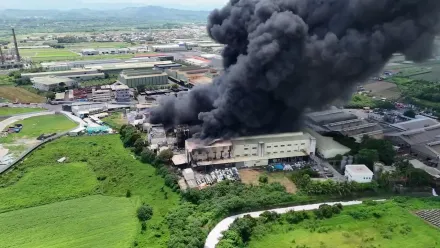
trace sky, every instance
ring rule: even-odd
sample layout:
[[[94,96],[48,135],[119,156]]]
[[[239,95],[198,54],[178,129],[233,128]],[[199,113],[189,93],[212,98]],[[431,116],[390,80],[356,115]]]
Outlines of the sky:
[[[64,10],[76,8],[106,9],[114,9],[128,7],[136,7],[146,5],[152,5],[170,8],[193,10],[210,10],[222,7],[228,0],[17,0],[13,1],[9,0],[0,0],[0,9],[6,9],[10,8],[19,9],[60,9]]]

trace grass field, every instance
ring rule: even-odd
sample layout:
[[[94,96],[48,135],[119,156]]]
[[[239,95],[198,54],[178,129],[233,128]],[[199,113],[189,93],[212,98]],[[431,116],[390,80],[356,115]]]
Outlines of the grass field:
[[[0,247],[5,248],[34,248],[38,247],[51,248],[88,247],[99,248],[124,248],[131,247],[136,231],[135,205],[130,199],[104,196],[91,196],[72,200],[0,214]]]
[[[124,48],[134,46],[136,46],[129,43],[123,42],[81,42],[83,43],[78,43],[62,44],[67,48],[69,48],[74,49],[80,51],[81,49],[94,48]]]
[[[20,55],[23,57],[29,57],[33,59],[36,58],[42,58],[63,57],[70,57],[79,56],[79,55],[67,49],[44,48],[43,48],[41,49],[20,49]]]
[[[36,57],[32,58],[33,63],[34,62],[44,62],[59,61],[63,61],[84,60],[90,60],[111,59],[128,59],[134,57],[134,55],[132,54],[110,54],[108,55],[104,55],[84,56],[64,56],[44,57]]]
[[[113,112],[115,113],[111,113],[108,117],[103,118],[103,121],[110,126],[114,128],[119,130],[122,125],[127,124],[127,120],[122,117],[122,113],[120,112]]]
[[[378,81],[369,83],[363,85],[365,89],[366,90],[371,92],[371,95],[381,98],[383,97],[389,99],[397,99],[400,97],[401,93],[399,89],[396,84],[388,82],[382,81]]]
[[[41,103],[45,102],[45,98],[41,96],[34,93],[30,92],[25,89],[19,87],[7,86],[1,86],[0,89],[0,98],[4,98],[11,102],[13,102],[17,101],[23,103]]]
[[[15,82],[13,77],[9,77],[8,75],[0,75],[0,86],[9,85],[13,85]]]
[[[117,81],[117,77],[109,77],[111,78],[101,79],[90,80],[83,82],[80,83],[80,85],[85,87],[90,86],[107,85],[115,83]]]
[[[131,190],[133,201],[139,206],[143,201],[153,207],[154,214],[152,219],[147,222],[147,231],[143,234],[139,232],[134,239],[139,243],[139,247],[159,248],[166,247],[166,242],[169,238],[169,232],[164,217],[168,211],[178,205],[180,195],[163,186],[165,182],[160,176],[156,175],[154,167],[142,163],[133,157],[131,153],[123,147],[118,134],[102,136],[64,137],[47,144],[33,153],[22,163],[8,173],[0,176],[0,184],[13,184],[5,188],[18,187],[10,194],[19,194],[18,191],[24,191],[27,187],[21,188],[17,186],[26,178],[27,174],[31,174],[34,168],[44,167],[55,163],[56,160],[62,157],[68,157],[70,163],[85,163],[94,173],[95,178],[99,178],[98,183],[94,192],[110,196],[125,197],[127,190]],[[87,185],[87,181],[91,180],[88,175],[76,183]],[[24,239],[25,232],[14,234],[17,239]],[[102,205],[110,206],[116,212],[120,210],[117,206],[112,206],[109,202]],[[65,172],[60,172],[57,177],[62,177]],[[71,193],[66,192],[60,195],[66,196]],[[86,205],[81,207],[85,209],[91,208]],[[126,239],[121,235],[117,235],[120,239]],[[100,239],[96,237],[91,243]],[[133,215],[136,210],[130,210]],[[138,223],[136,227],[140,230],[140,226]],[[81,247],[95,247],[91,245]],[[35,178],[33,182],[40,180]],[[20,178],[24,172],[24,177]]]
[[[98,182],[92,170],[84,163],[74,163],[60,164],[55,161],[49,161],[48,165],[34,168],[30,168],[18,182],[7,187],[0,188],[0,212],[4,212],[8,211],[32,206],[36,206],[76,197],[87,195],[93,193]]]
[[[15,122],[23,125],[23,129],[19,133],[15,133],[11,134],[4,138],[0,138],[0,143],[9,143],[15,140],[20,139],[34,139],[43,134],[59,133],[65,131],[75,128],[77,124],[69,119],[65,116],[60,114],[54,115],[47,115],[31,117],[26,119]]]
[[[4,107],[0,107],[0,116],[4,116],[18,114],[29,113],[43,111],[46,109],[40,108],[22,108]]]
[[[252,237],[248,247],[253,248],[273,247],[282,248],[298,247],[319,248],[327,247],[350,248],[356,247],[417,248],[421,247],[428,248],[432,248],[439,247],[440,241],[440,230],[426,223],[411,212],[416,209],[433,208],[440,208],[440,201],[427,203],[417,199],[412,199],[414,205],[408,205],[390,201],[379,206],[367,206],[363,205],[359,206],[346,207],[341,214],[330,219],[309,221],[294,225],[285,224],[276,224],[267,229],[267,234]],[[358,213],[365,213],[371,211],[375,211],[381,214],[381,217],[374,217],[372,215],[366,219],[354,219],[350,213],[355,211]],[[311,227],[315,227],[316,231],[312,231]]]
[[[240,170],[240,175],[242,182],[246,184],[259,185],[259,177],[265,174],[268,178],[268,182],[270,183],[277,182],[284,186],[285,187],[287,192],[292,193],[296,193],[297,191],[296,185],[289,179],[289,173],[280,172],[276,172],[268,173],[264,171],[260,170],[250,169],[242,169],[244,170]]]

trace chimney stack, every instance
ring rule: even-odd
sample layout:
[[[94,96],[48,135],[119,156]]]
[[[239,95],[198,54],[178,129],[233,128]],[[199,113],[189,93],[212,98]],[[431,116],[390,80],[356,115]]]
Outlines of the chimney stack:
[[[0,58],[1,64],[4,64],[5,60],[1,46],[0,44]]]
[[[21,60],[21,58],[19,52],[17,41],[14,29],[12,29],[13,36],[15,49],[16,53],[17,62],[20,62]]]

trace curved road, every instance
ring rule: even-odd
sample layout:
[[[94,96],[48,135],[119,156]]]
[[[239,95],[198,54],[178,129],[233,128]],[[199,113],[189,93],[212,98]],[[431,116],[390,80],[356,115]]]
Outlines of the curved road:
[[[205,243],[204,248],[215,248],[222,236],[222,232],[226,231],[229,227],[237,218],[241,218],[246,215],[250,215],[250,216],[255,218],[260,216],[264,211],[258,211],[256,212],[252,212],[231,216],[224,219],[217,224],[211,231],[208,235]],[[281,214],[294,210],[294,211],[311,210],[318,209],[320,205],[325,204],[332,205],[340,203],[344,206],[357,205],[362,203],[362,201],[348,201],[346,202],[328,202],[313,204],[281,208],[266,210],[265,211],[270,211],[275,212]],[[378,201],[385,201],[385,199],[375,200]]]

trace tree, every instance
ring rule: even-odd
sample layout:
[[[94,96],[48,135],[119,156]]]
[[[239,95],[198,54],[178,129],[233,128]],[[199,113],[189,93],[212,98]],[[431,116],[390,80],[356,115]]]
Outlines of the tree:
[[[156,156],[155,155],[153,152],[146,148],[144,149],[143,150],[140,155],[141,157],[141,161],[144,163],[150,163],[150,165],[154,161]]]
[[[142,137],[141,137],[135,141],[133,147],[134,145],[134,150],[135,154],[140,155],[143,150],[145,143]]]
[[[145,204],[141,206],[140,206],[137,211],[137,216],[140,221],[145,221],[150,220],[153,214],[153,210],[151,206]]]
[[[168,149],[161,151],[157,157],[157,159],[161,162],[166,163],[170,161],[173,156],[173,152],[169,149]]]
[[[406,116],[410,118],[415,118],[416,114],[414,110],[410,109],[408,111],[407,109],[404,113],[404,116]]]
[[[390,165],[393,164],[395,158],[396,152],[391,142],[387,140],[383,140],[368,138],[361,143],[360,148],[361,149],[370,149],[375,150],[377,151],[379,156],[379,160],[386,164],[386,165]]]
[[[180,87],[176,84],[173,84],[171,87],[171,89],[177,89]]]
[[[356,156],[356,163],[361,164],[365,164],[370,170],[374,171],[374,163],[378,161],[379,160],[379,156],[377,151],[376,150],[368,149],[363,149],[359,151],[359,152]]]
[[[55,93],[53,92],[47,92],[46,94],[46,98],[51,99],[51,100],[55,99]]]

